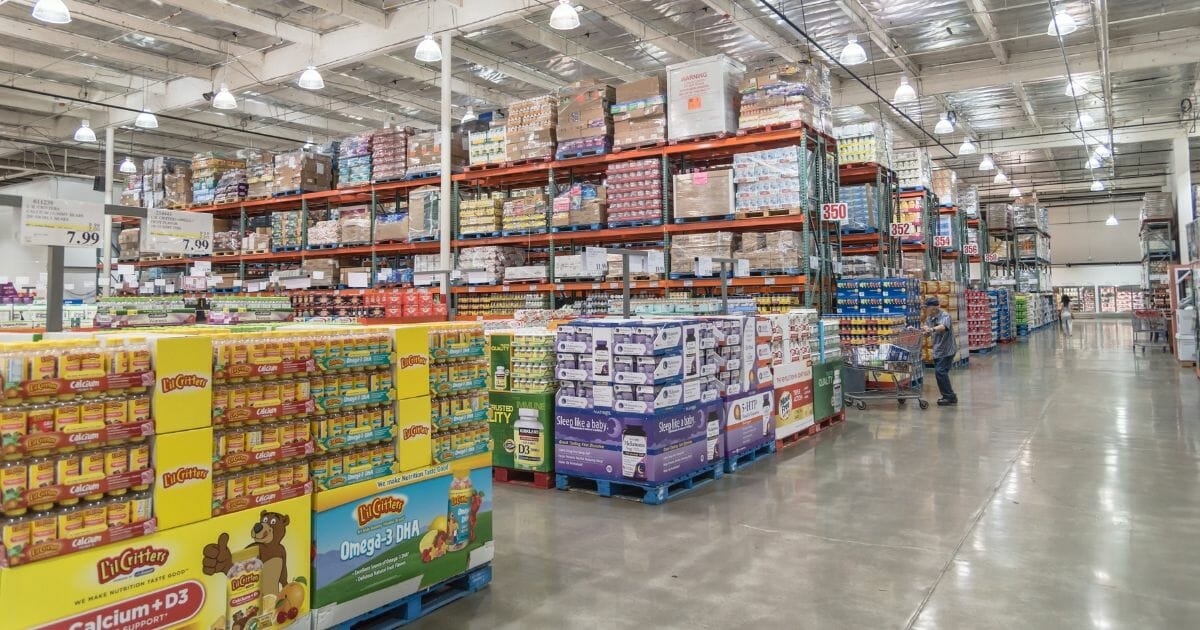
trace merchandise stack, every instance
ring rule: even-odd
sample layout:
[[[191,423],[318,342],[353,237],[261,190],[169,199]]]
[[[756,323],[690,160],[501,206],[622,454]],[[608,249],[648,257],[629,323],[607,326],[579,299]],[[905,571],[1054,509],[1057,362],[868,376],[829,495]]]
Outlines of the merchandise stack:
[[[558,386],[555,372],[557,364],[555,349],[556,334],[549,329],[531,329],[493,331],[488,333],[487,346],[491,369],[488,390],[490,409],[489,425],[491,441],[495,446],[492,452],[493,465],[498,468],[549,474],[554,470],[554,426],[555,396]]]
[[[505,275],[506,270],[511,267],[518,267],[526,265],[526,253],[524,249],[516,247],[485,246],[463,248],[458,253],[457,268],[461,270],[473,270],[464,272],[465,279],[470,283],[479,284],[498,284]]]
[[[922,187],[929,188],[932,183],[932,167],[928,149],[921,148],[895,151],[895,169],[898,179],[900,188],[913,188]]]
[[[958,189],[958,207],[959,211],[965,213],[966,217],[971,219],[978,218],[980,213],[978,189],[977,185],[965,185],[959,184]]]
[[[516,311],[527,310],[550,309],[550,293],[534,292],[524,293],[506,292],[504,293],[476,294],[469,294],[458,296],[455,301],[455,307],[456,315],[469,318],[480,316],[499,316],[512,317]]]
[[[880,210],[878,206],[878,188],[873,184],[841,186],[839,190],[839,200],[848,205],[848,221],[843,225],[851,231],[870,232],[876,231],[881,227],[880,216]]]
[[[927,212],[932,210],[925,207],[927,200],[923,197],[900,198],[894,223],[906,223],[912,226],[908,232],[909,236],[902,237],[903,243],[920,243],[924,241],[925,218]]]
[[[555,152],[557,113],[557,99],[551,94],[511,103],[508,108],[508,117],[506,121],[506,160],[512,162],[522,162],[532,160],[548,160],[554,157]]]
[[[749,269],[759,273],[777,273],[783,275],[800,275],[804,272],[805,248],[803,233],[789,230],[782,230],[774,232],[747,232],[740,234],[733,258],[748,260]],[[816,250],[810,234],[807,252]]]
[[[548,231],[549,225],[550,202],[547,196],[545,187],[532,187],[511,190],[508,198],[502,204],[502,231],[506,234],[523,234],[544,233]]]
[[[214,203],[217,190],[223,175],[230,170],[242,169],[242,183],[244,187],[244,177],[245,161],[238,159],[234,156],[218,152],[209,152],[194,155],[191,165],[191,177],[192,203],[199,205],[210,205]]]
[[[761,316],[758,333],[761,339],[769,330],[772,379],[775,395],[775,439],[785,439],[811,426],[815,422],[814,407],[812,337],[817,334],[816,328],[819,317],[816,311],[811,309],[796,309],[786,314]]]
[[[812,164],[811,152],[801,146],[789,146],[779,148],[734,155],[733,170],[736,185],[735,210],[738,218],[801,214],[810,201],[809,173],[801,173],[801,163]]]
[[[234,168],[224,172],[218,180],[211,201],[216,204],[241,202],[248,195],[248,181],[247,168]]]
[[[347,137],[340,141],[337,154],[337,188],[353,187],[370,183],[372,179],[372,133],[368,132],[359,135]]]
[[[606,184],[608,203],[608,227],[616,227],[655,223],[661,223],[664,215],[664,185],[663,162],[655,157],[612,163],[607,166]]]
[[[458,324],[431,327],[429,344],[432,360],[430,367],[431,417],[434,432],[432,438],[432,458],[436,465],[487,452],[489,443],[487,400],[489,365],[486,355],[486,342],[481,325]]]
[[[991,315],[993,340],[998,343],[1012,341],[1015,337],[1015,330],[1013,313],[1014,309],[1013,292],[1007,289],[989,289],[987,293],[989,298]]]
[[[696,277],[698,270],[697,258],[703,257],[716,258],[733,258],[735,249],[739,243],[739,235],[727,231],[702,234],[681,234],[673,237],[669,251],[671,276],[685,276]],[[713,275],[720,273],[720,264],[713,263]]]
[[[406,149],[406,177],[411,178],[432,176],[441,173],[442,152],[441,135],[435,131],[425,131],[412,134],[408,141]],[[450,141],[450,168],[452,173],[460,173],[467,162],[467,147],[461,134],[452,131]]]
[[[502,223],[502,213],[504,205],[504,195],[500,192],[481,195],[477,198],[464,197],[459,202],[458,228],[460,237],[471,236],[499,236]]]
[[[119,204],[128,207],[143,207],[143,176],[139,174],[127,175],[125,188],[122,189],[119,194]]]
[[[298,249],[303,245],[303,218],[299,210],[287,211],[272,212],[270,216],[271,224],[270,244],[274,251],[282,251]]]
[[[239,150],[238,157],[246,162],[246,182],[247,186],[245,198],[250,199],[257,199],[268,198],[273,195],[275,174],[274,169],[275,154],[262,149],[246,149]]]
[[[663,143],[667,139],[666,88],[661,77],[654,76],[618,85],[615,91],[615,101],[610,109],[613,122],[613,147],[624,149]]]
[[[468,141],[469,165],[476,166],[502,164],[508,160],[506,149],[507,144],[506,140],[507,130],[505,126],[498,126],[482,131],[474,131],[469,133]]]
[[[908,278],[868,278],[848,279],[842,278],[837,283],[837,310],[842,348],[848,351],[860,346],[875,346],[889,341],[906,328],[920,326],[921,295],[919,281]]]
[[[398,180],[405,176],[407,165],[407,149],[409,137],[413,131],[409,128],[396,126],[375,131],[371,137],[370,146],[371,181],[382,182]]]
[[[588,226],[598,230],[607,223],[607,188],[603,185],[584,182],[576,182],[565,188],[561,188],[555,198],[552,206],[551,223],[553,229],[578,226]]]
[[[775,385],[771,351],[772,331],[767,318],[750,315],[730,315],[706,319],[713,325],[715,340],[714,347],[708,347],[706,336],[702,335],[700,341],[702,356],[699,369],[703,375],[715,370],[714,378],[719,388],[724,410],[721,430],[723,445],[709,444],[708,451],[720,449],[727,461],[726,471],[734,469],[729,464],[776,439],[775,422]]]
[[[1149,192],[1144,194],[1140,215],[1140,221],[1172,221],[1175,217],[1175,206],[1173,200],[1172,193],[1164,192]]]
[[[922,303],[929,297],[937,297],[942,310],[948,314],[951,320],[957,351],[955,357],[956,361],[968,357],[970,348],[969,326],[967,319],[967,303],[964,286],[960,283],[949,281],[921,281],[921,299]],[[933,363],[934,358],[932,354],[932,337],[924,338],[922,357],[927,364]]]
[[[408,201],[399,201],[394,208],[379,207],[376,213],[374,225],[374,239],[375,243],[396,242],[407,242],[409,237],[409,230]]]
[[[958,188],[957,173],[950,169],[940,168],[932,171],[932,189],[942,207],[958,206]]]
[[[876,278],[880,276],[880,270],[878,257],[874,255],[843,255],[842,260],[842,269],[841,276],[848,278]]]
[[[673,178],[673,219],[677,223],[716,218],[732,218],[734,213],[734,172],[728,168],[718,168],[710,170],[699,170],[677,174]]]
[[[138,259],[140,255],[140,228],[127,228],[120,231],[117,238],[118,246],[118,259],[125,261]]]
[[[987,205],[984,217],[989,230],[1009,230],[1013,229],[1013,214],[1009,205],[1002,203],[993,203]]]
[[[370,206],[365,205],[343,206],[332,212],[330,216],[335,216],[338,223],[338,231],[340,236],[339,245],[347,245],[366,244],[371,242],[371,235]]]
[[[332,189],[333,163],[331,156],[301,149],[275,155],[274,170],[275,170],[274,195],[286,195],[327,190]]]
[[[745,68],[735,60],[723,54],[667,66],[667,127],[669,139],[674,141],[707,136],[720,136],[731,135],[737,132],[740,97],[739,85],[745,73]]]
[[[563,159],[608,153],[612,144],[613,124],[610,109],[615,100],[615,91],[611,86],[590,81],[584,81],[559,89],[557,98],[556,159]]]
[[[835,127],[834,135],[838,143],[838,164],[875,163],[890,169],[893,162],[893,150],[892,129],[890,123],[868,122]]]
[[[802,123],[825,133],[832,133],[830,105],[832,100],[829,69],[825,65],[814,61],[773,66],[746,74],[739,84],[741,99],[738,120],[739,129],[752,129],[776,126],[787,126]]]
[[[409,193],[408,206],[408,240],[414,242],[438,240],[440,232],[440,189],[436,186],[423,186],[414,189]]]
[[[968,290],[966,294],[967,308],[967,327],[969,351],[979,351],[993,348],[996,343],[994,332],[994,317],[991,306],[991,299],[987,292]]]
[[[142,206],[148,208],[183,208],[193,203],[192,190],[193,164],[190,160],[166,157],[156,157],[143,160],[142,179]]]
[[[1036,295],[1028,293],[1018,293],[1015,297],[1015,315],[1014,320],[1016,325],[1017,335],[1022,337],[1027,336],[1041,325],[1040,314],[1037,304]]]

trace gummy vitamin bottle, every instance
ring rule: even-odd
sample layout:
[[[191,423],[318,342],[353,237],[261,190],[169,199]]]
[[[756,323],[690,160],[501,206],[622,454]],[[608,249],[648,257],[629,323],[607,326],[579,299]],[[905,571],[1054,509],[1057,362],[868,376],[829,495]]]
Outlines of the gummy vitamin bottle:
[[[453,467],[453,478],[449,490],[448,513],[449,532],[447,542],[449,551],[457,551],[465,548],[470,543],[472,522],[472,505],[476,494],[470,476],[470,469],[463,467]]]

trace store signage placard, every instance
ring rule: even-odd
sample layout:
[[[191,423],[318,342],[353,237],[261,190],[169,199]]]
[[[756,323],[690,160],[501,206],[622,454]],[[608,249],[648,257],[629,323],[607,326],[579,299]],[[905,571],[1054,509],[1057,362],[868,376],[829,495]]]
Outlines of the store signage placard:
[[[735,267],[735,277],[748,277],[750,274],[749,260],[745,259],[737,259]]]
[[[934,247],[941,248],[949,248],[953,247],[953,238],[948,235],[936,235],[933,240]]]
[[[165,254],[200,255],[211,255],[213,251],[213,217],[205,213],[158,209],[149,209],[141,231],[141,251]]]
[[[964,246],[964,253],[969,256],[979,256],[979,249],[978,244],[974,243],[969,243]]]
[[[665,259],[663,251],[659,250],[647,250],[645,273],[660,274],[665,272]]]
[[[999,258],[998,254],[993,253],[989,253],[984,256],[984,260],[989,263],[995,263],[999,262]]]
[[[700,277],[707,277],[713,275],[714,265],[714,260],[710,257],[697,257],[696,264],[696,275]]]
[[[896,222],[890,224],[890,236],[895,237],[907,237],[920,236],[922,232],[920,224],[904,222]]]
[[[822,205],[821,216],[821,221],[844,223],[848,222],[848,204],[844,203],[827,203]]]
[[[592,276],[603,275],[607,273],[608,258],[606,249],[602,247],[589,247],[585,248],[582,261],[585,275]]]
[[[22,245],[36,245],[99,248],[101,244],[101,232],[104,216],[104,204],[61,199],[23,198],[19,226],[19,239]]]

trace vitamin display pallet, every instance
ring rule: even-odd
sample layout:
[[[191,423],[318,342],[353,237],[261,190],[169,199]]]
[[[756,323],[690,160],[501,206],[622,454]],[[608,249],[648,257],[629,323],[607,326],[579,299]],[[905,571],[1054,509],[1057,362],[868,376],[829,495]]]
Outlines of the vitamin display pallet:
[[[523,470],[493,466],[493,481],[542,489],[553,489],[556,485],[555,473]]]
[[[405,626],[418,620],[447,605],[479,591],[488,586],[492,578],[492,569],[490,564],[485,564],[442,582],[360,615],[354,618],[330,627],[329,630],[383,630]]]
[[[724,469],[725,473],[734,473],[741,468],[776,453],[777,449],[777,445],[775,441],[770,441],[756,448],[737,456],[724,458],[725,464]]]
[[[805,438],[810,437],[824,430],[828,429],[845,420],[845,410],[838,412],[838,413],[816,422],[808,427],[794,434],[776,440],[777,450],[782,450],[799,443]]]
[[[731,214],[726,215],[693,217],[675,217],[672,221],[676,224],[697,223],[719,221],[730,221],[734,219],[735,215]]]
[[[724,460],[719,460],[690,473],[659,484],[641,483],[629,481],[617,481],[576,475],[556,474],[556,487],[560,490],[582,491],[608,498],[613,497],[636,501],[652,505],[658,505],[721,478],[724,473]]]

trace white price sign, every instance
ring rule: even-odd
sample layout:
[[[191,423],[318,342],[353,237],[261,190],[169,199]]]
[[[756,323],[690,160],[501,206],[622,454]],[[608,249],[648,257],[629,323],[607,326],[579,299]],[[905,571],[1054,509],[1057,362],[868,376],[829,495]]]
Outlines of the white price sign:
[[[821,216],[821,221],[844,223],[848,221],[848,204],[844,203],[827,203],[822,205]]]
[[[747,277],[750,275],[749,260],[745,259],[737,259],[735,267],[735,277]]]
[[[713,261],[711,257],[698,257],[696,264],[696,275],[702,277],[707,277],[713,275]]]
[[[890,226],[890,236],[895,237],[901,237],[914,236],[919,234],[919,230],[917,230],[917,225],[912,223],[892,223]]]
[[[995,263],[999,262],[999,258],[998,254],[993,253],[989,253],[984,256],[984,260],[989,263]]]
[[[660,250],[649,250],[647,252],[645,273],[660,274],[665,272],[665,260],[664,253]]]
[[[211,255],[213,250],[213,217],[205,213],[156,209],[149,209],[141,231],[141,251],[168,254],[199,255]]]
[[[58,199],[23,198],[19,229],[19,238],[22,245],[36,245],[99,248],[104,217],[104,205],[100,204]]]
[[[586,247],[582,259],[585,274],[589,276],[604,275],[607,271],[608,258],[606,249],[601,247]]]
[[[946,235],[936,235],[933,240],[934,247],[941,248],[949,248],[953,247],[953,237]]]
[[[978,244],[974,243],[969,243],[964,246],[964,253],[969,256],[979,256],[979,249]]]

